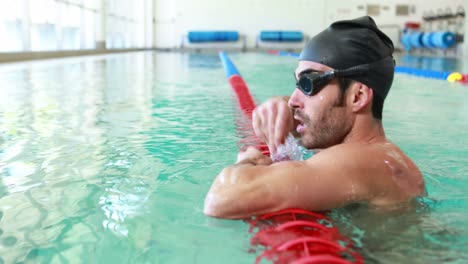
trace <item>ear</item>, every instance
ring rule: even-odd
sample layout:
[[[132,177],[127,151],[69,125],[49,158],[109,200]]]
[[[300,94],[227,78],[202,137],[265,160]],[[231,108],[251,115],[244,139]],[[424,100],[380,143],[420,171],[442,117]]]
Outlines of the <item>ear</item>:
[[[359,82],[354,82],[349,89],[348,104],[350,105],[353,112],[357,112],[361,111],[366,108],[371,106],[373,95],[373,90],[366,85],[363,84]]]

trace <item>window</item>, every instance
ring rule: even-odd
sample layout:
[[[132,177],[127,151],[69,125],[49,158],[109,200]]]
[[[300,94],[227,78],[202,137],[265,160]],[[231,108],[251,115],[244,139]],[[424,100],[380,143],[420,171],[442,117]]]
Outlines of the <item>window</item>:
[[[23,13],[25,9],[24,1],[0,1],[0,52],[8,52],[19,51],[23,50],[23,36],[24,28]]]
[[[367,7],[367,15],[372,16],[379,16],[380,14],[380,5],[370,4],[368,4]]]
[[[151,0],[139,1],[134,1],[132,2],[124,0],[108,0],[108,5],[107,30],[107,48],[111,49],[120,48],[129,48],[144,47],[145,43],[145,21],[153,18],[145,16],[145,1],[148,6],[150,1]]]
[[[107,42],[107,48],[131,48],[152,46],[153,24],[153,0],[141,0],[135,1],[121,0],[12,0],[0,0],[0,48],[0,52],[41,51],[96,49],[96,42]]]
[[[409,14],[409,6],[407,5],[396,5],[396,15],[399,16],[408,16]]]
[[[31,51],[38,51],[57,50],[57,32],[56,28],[57,6],[56,2],[53,0],[36,0],[32,1],[29,1],[30,9],[31,29]]]
[[[85,10],[84,9],[83,14],[84,21],[82,21],[82,32],[81,37],[82,35],[81,47],[84,49],[94,49],[95,47],[96,42],[95,35],[96,33],[95,28],[97,23],[96,18],[96,11]]]
[[[61,49],[66,50],[76,50],[80,49],[81,44],[80,40],[81,28],[81,11],[83,10],[78,7],[68,4],[59,4],[60,6],[59,12],[60,16],[61,44]]]

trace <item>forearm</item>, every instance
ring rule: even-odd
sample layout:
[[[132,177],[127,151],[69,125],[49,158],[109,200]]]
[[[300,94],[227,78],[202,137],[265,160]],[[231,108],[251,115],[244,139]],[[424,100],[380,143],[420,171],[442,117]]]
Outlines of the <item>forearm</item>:
[[[248,169],[255,166],[250,160],[246,159],[238,163],[225,168],[218,174],[209,191],[205,198],[204,209],[205,214],[213,217],[226,218],[235,218],[234,214],[238,211],[243,199],[242,193],[248,184],[252,179],[250,174],[248,174]]]
[[[205,214],[216,217],[229,218],[241,218],[247,214],[257,211],[257,206],[253,206],[252,201],[262,200],[264,196],[262,186],[258,180],[265,176],[261,172],[268,168],[272,163],[270,158],[261,154],[257,149],[250,147],[243,151],[239,152],[236,164],[231,165],[223,169],[216,178],[211,187],[206,197],[204,210]]]
[[[272,164],[272,162],[270,158],[265,156],[261,157],[255,158],[248,158],[238,159],[238,161],[234,164],[230,166],[233,167],[237,167],[245,165],[257,166],[260,165],[268,165]]]
[[[276,202],[274,198],[276,194],[271,192],[273,190],[264,184],[266,175],[260,172],[270,166],[260,165],[253,165],[246,160],[240,163],[232,165],[222,170],[213,183],[206,197],[204,207],[204,214],[214,217],[233,219],[238,219],[260,214],[274,210],[280,204]]]

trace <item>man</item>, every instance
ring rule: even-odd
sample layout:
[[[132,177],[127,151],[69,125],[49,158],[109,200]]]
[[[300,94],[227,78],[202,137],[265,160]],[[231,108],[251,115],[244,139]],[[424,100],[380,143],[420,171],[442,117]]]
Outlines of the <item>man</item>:
[[[313,211],[332,209],[363,201],[371,206],[387,208],[403,204],[425,193],[424,179],[416,165],[395,145],[386,138],[381,120],[383,104],[391,86],[394,74],[393,43],[376,25],[370,16],[352,20],[338,21],[322,32],[310,39],[301,53],[299,63],[295,72],[296,88],[290,97],[280,97],[272,98],[255,109],[253,116],[253,126],[256,136],[267,143],[273,154],[290,132],[297,132],[303,146],[309,149],[322,149],[306,161],[285,161],[275,163],[252,147],[238,154],[237,163],[222,170],[214,182],[206,197],[204,211],[209,216],[224,218],[243,218],[288,208],[301,208]]]

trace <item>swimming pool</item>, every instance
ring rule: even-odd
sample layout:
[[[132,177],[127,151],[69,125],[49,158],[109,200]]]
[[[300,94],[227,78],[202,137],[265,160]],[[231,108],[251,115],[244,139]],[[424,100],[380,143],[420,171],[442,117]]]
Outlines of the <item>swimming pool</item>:
[[[236,160],[238,139],[235,124],[241,114],[233,97],[217,54],[139,52],[116,55],[47,61],[0,66],[0,263],[33,262],[138,263],[252,263],[257,255],[250,252],[248,225],[241,221],[219,220],[205,217],[202,212],[204,196],[220,169]],[[396,214],[368,213],[363,207],[332,211],[331,216],[343,233],[355,239],[369,263],[465,263],[468,259],[465,249],[468,245],[468,196],[465,191],[468,186],[466,162],[468,158],[468,86],[402,75],[397,75],[385,106],[384,123],[388,136],[414,159],[424,173],[429,195],[415,213]],[[253,96],[262,101],[272,95],[287,94],[292,92],[291,73],[296,65],[296,59],[253,53],[235,53],[230,55],[250,87]]]

